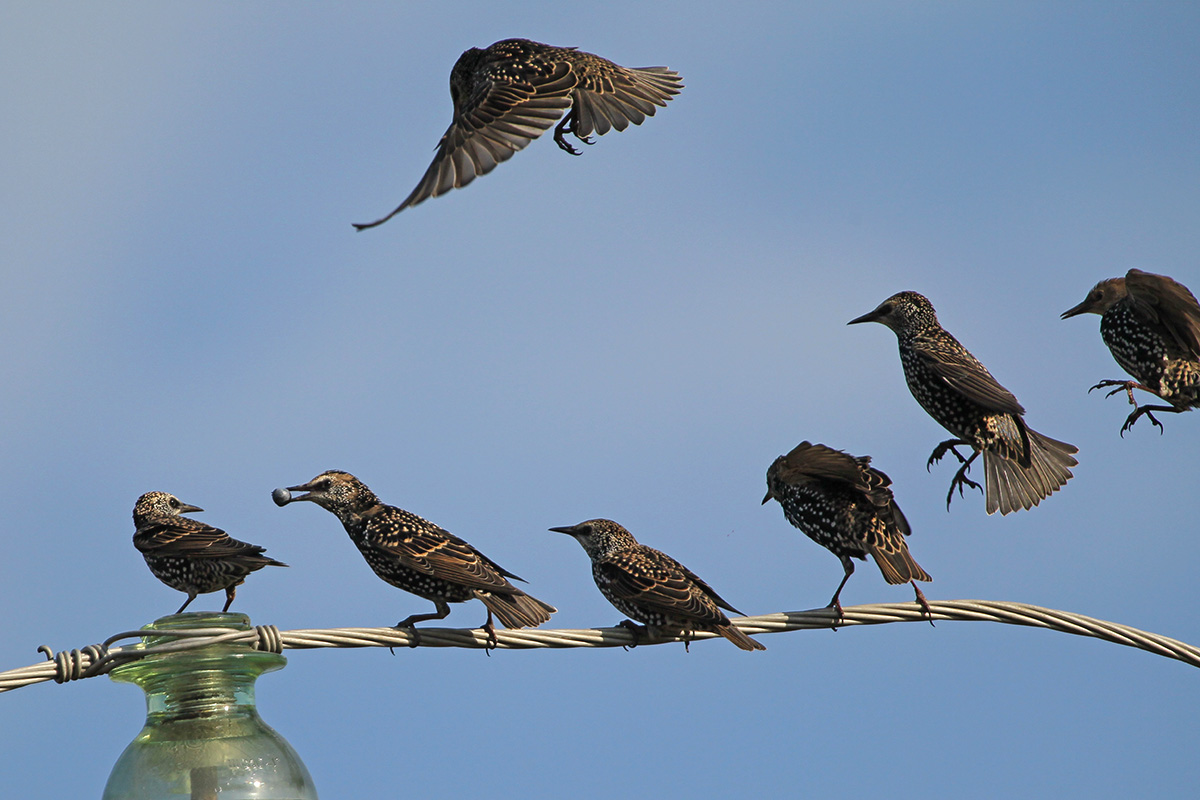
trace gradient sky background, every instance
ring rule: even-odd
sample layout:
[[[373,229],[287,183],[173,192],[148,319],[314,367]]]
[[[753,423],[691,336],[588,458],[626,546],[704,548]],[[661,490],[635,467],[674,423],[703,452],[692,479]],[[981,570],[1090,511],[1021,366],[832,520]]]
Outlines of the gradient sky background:
[[[387,625],[430,606],[375,579],[332,516],[310,505],[276,509],[269,492],[334,467],[355,472],[384,499],[442,524],[528,580],[530,592],[560,607],[552,627],[610,625],[621,619],[594,588],[582,548],[546,528],[606,515],[687,564],[748,614],[822,607],[842,575],[837,560],[787,524],[776,504],[760,507],[767,465],[804,438],[876,458],[913,526],[912,554],[934,577],[929,598],[1017,600],[1096,616],[1199,643],[1195,503],[1199,415],[1164,416],[1165,436],[1143,421],[1122,440],[1125,401],[1085,391],[1098,379],[1124,377],[1098,337],[1098,318],[1057,319],[1098,281],[1135,267],[1171,275],[1200,291],[1200,6],[1170,3],[796,3],[727,7],[675,3],[505,4],[24,4],[0,13],[0,199],[3,458],[2,669],[34,663],[38,644],[78,648],[174,611],[182,596],[156,582],[131,544],[134,499],[160,489],[207,509],[198,516],[292,564],[251,576],[233,607],[280,629]],[[885,796],[1178,796],[1196,791],[1198,674],[1180,663],[1089,639],[1009,626],[948,622],[762,636],[767,653],[744,653],[721,641],[620,652],[305,651],[259,682],[259,709],[303,756],[323,797]],[[629,66],[666,65],[683,73],[686,91],[644,126],[606,136],[576,159],[542,139],[469,187],[430,201],[365,234],[350,228],[392,209],[419,180],[450,117],[447,74],[462,50],[515,36],[584,48]],[[1032,427],[1080,446],[1080,465],[1068,487],[1031,512],[987,518],[978,493],[943,507],[953,466],[924,467],[944,433],[908,395],[890,331],[844,324],[904,288],[929,295],[943,322],[1024,403]],[[30,687],[0,698],[5,795],[95,796],[145,716],[138,689],[100,680]],[[846,605],[912,599],[865,564],[842,595]],[[478,626],[484,609],[459,604],[445,624]],[[219,609],[222,595],[208,595],[192,608]]]

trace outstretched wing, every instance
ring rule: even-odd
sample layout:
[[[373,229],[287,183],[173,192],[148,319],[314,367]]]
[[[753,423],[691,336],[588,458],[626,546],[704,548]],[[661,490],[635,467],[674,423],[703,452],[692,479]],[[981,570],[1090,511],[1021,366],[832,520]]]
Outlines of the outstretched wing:
[[[579,85],[575,92],[576,120],[574,133],[584,138],[594,131],[600,136],[614,128],[619,131],[625,130],[630,124],[639,125],[648,117],[654,115],[657,107],[665,107],[666,103],[683,88],[679,74],[665,67],[626,68],[593,54],[580,51],[574,54],[573,66],[579,77]]]
[[[479,80],[469,85],[467,94],[456,102],[454,119],[439,142],[432,162],[418,185],[394,211],[374,222],[354,225],[359,231],[381,224],[405,209],[454,189],[466,186],[478,176],[486,174],[539,136],[559,119],[571,105],[570,93],[577,80],[567,62],[530,62],[524,69],[507,62],[502,70],[484,68]]]

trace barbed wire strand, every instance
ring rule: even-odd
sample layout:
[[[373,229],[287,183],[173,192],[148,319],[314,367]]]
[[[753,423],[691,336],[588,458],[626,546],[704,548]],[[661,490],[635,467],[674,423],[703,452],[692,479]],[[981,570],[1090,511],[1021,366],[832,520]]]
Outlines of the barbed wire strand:
[[[128,631],[111,636],[101,644],[55,653],[45,644],[37,649],[48,657],[41,663],[0,673],[0,693],[51,680],[60,683],[104,674],[119,665],[153,654],[179,652],[226,642],[251,642],[255,648],[279,653],[286,649],[389,647],[453,647],[483,649],[492,645],[483,629],[420,628],[416,634],[411,629],[379,628],[300,629],[281,632],[269,624],[244,631],[231,631],[227,628],[204,628],[150,631]],[[929,602],[932,621],[983,621],[1048,629],[1124,645],[1200,667],[1200,648],[1180,641],[1113,622],[1023,603],[977,600],[933,601]],[[634,632],[620,626],[609,628],[575,629],[516,629],[496,631],[496,649],[534,649],[588,647],[634,647]],[[830,608],[735,618],[736,627],[751,635],[831,628],[835,619]],[[931,618],[915,602],[847,606],[838,627],[886,624],[896,622],[930,622]],[[140,645],[114,646],[117,641],[148,636],[176,639],[150,647]],[[635,644],[642,646],[684,641],[680,636],[643,636]],[[717,637],[715,633],[697,632],[689,637],[692,642]]]

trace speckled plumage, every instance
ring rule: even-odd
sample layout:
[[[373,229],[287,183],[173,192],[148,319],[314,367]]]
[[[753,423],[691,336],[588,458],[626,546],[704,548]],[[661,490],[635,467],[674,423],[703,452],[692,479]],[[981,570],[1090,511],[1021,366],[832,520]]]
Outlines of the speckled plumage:
[[[679,74],[664,67],[625,68],[599,56],[569,47],[555,47],[524,39],[511,39],[465,51],[454,65],[449,80],[454,109],[452,122],[440,141],[434,159],[418,185],[394,211],[374,222],[354,225],[359,231],[382,224],[403,210],[455,188],[460,188],[495,168],[540,135],[568,111],[553,135],[560,148],[576,156],[580,153],[563,138],[568,133],[590,145],[589,134],[603,135],[611,129],[623,131],[631,124],[639,125],[683,89]]]
[[[167,586],[187,594],[188,598],[176,613],[181,613],[198,595],[225,590],[227,599],[221,612],[227,612],[236,594],[236,589],[250,573],[267,566],[288,566],[264,555],[265,548],[233,539],[224,531],[202,522],[181,515],[188,512],[199,512],[203,509],[183,503],[174,496],[163,492],[148,492],[139,498],[132,513],[136,530],[132,540],[152,573]]]
[[[886,581],[891,584],[911,583],[919,603],[928,611],[928,604],[914,581],[932,581],[931,576],[917,564],[910,554],[905,539],[911,532],[910,525],[893,498],[890,477],[870,465],[870,456],[856,457],[820,444],[805,441],[773,462],[766,473],[767,491],[763,504],[773,499],[778,501],[788,522],[839,558],[844,568],[844,576],[828,605],[841,617],[840,592],[855,569],[852,559],[865,560],[868,553],[872,556]]]
[[[522,580],[481,553],[465,541],[429,521],[397,507],[383,504],[369,488],[349,473],[331,469],[305,484],[288,488],[289,492],[306,492],[291,496],[290,502],[310,501],[338,516],[347,533],[376,575],[392,585],[433,602],[437,613],[412,615],[395,626],[412,628],[415,622],[445,618],[450,612],[448,604],[480,598],[489,612],[484,627],[493,637],[492,614],[507,628],[535,627],[548,620],[557,609],[534,598],[511,584],[508,579]]]
[[[1124,278],[1113,278],[1098,282],[1082,303],[1061,314],[1063,320],[1086,312],[1101,315],[1100,329],[1103,340],[1120,366],[1133,377],[1134,381],[1104,380],[1091,388],[1116,387],[1109,395],[1124,391],[1135,408],[1121,428],[1122,436],[1144,413],[1161,431],[1162,425],[1153,415],[1153,411],[1179,413],[1200,406],[1200,305],[1188,288],[1168,277],[1131,268]],[[1135,388],[1150,392],[1171,404],[1138,407],[1132,392]]]
[[[1069,468],[1077,464],[1075,446],[1044,436],[1027,427],[1023,418],[1024,410],[1013,394],[999,384],[982,364],[939,324],[932,304],[917,292],[901,292],[889,298],[871,312],[853,320],[849,324],[873,321],[886,325],[896,334],[906,381],[911,393],[928,414],[957,438],[941,443],[930,456],[930,465],[950,451],[963,463],[951,484],[947,507],[956,486],[961,494],[963,485],[980,487],[965,476],[973,460],[982,452],[985,470],[986,512],[1006,514],[1038,505],[1041,500],[1063,486],[1073,476]],[[963,458],[954,447],[968,444],[974,451],[970,458]]]
[[[734,627],[721,609],[741,614],[696,575],[673,558],[653,548],[641,544],[624,528],[610,519],[592,519],[573,526],[549,529],[570,535],[579,542],[591,560],[593,577],[598,588],[614,607],[631,619],[653,628],[681,632],[685,640],[692,631],[709,631],[717,633],[743,650],[766,650],[764,646]]]

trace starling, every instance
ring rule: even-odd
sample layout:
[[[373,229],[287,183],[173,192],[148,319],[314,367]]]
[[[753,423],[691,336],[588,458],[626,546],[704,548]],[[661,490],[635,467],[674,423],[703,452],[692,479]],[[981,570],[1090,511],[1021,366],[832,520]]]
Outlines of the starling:
[[[181,613],[198,595],[224,590],[227,598],[221,613],[227,612],[236,594],[236,587],[242,583],[247,575],[268,565],[284,567],[288,565],[263,555],[266,549],[231,538],[225,531],[181,515],[188,512],[202,512],[201,508],[183,503],[172,495],[162,492],[149,492],[139,498],[132,513],[136,529],[133,539],[135,547],[142,553],[151,572],[167,586],[187,594],[188,598],[176,613]]]
[[[686,646],[693,631],[712,631],[727,639],[743,650],[766,650],[764,646],[734,627],[721,608],[741,614],[722,598],[706,583],[676,560],[657,550],[638,543],[626,529],[611,520],[593,519],[568,527],[557,527],[549,530],[571,535],[581,544],[591,560],[593,577],[601,593],[623,614],[654,629],[664,629],[681,632]],[[623,624],[633,628],[637,637],[638,627],[627,621]]]
[[[1169,277],[1131,269],[1124,278],[1113,278],[1099,282],[1083,302],[1063,313],[1063,319],[1086,313],[1101,314],[1100,330],[1103,340],[1120,366],[1137,380],[1132,381],[1104,380],[1089,388],[1115,387],[1108,396],[1124,390],[1135,409],[1128,417],[1121,429],[1122,437],[1144,413],[1161,431],[1163,427],[1152,411],[1179,413],[1200,406],[1200,304],[1187,288]],[[1133,395],[1134,388],[1152,393],[1172,405],[1137,405]]]
[[[494,614],[506,628],[535,627],[548,620],[557,609],[538,600],[512,585],[508,579],[522,580],[475,549],[465,541],[425,519],[396,507],[382,504],[378,497],[353,475],[342,471],[326,471],[307,483],[272,493],[276,503],[281,506],[294,501],[311,501],[338,517],[348,534],[374,572],[387,583],[433,602],[437,612],[411,615],[394,626],[414,630],[417,622],[443,619],[451,613],[448,604],[480,598],[489,614],[483,628],[495,646]],[[297,490],[306,494],[292,496]]]
[[[1027,426],[1023,419],[1024,410],[1013,394],[998,383],[981,363],[938,323],[934,308],[925,297],[915,292],[901,292],[887,299],[874,310],[848,323],[878,322],[888,326],[897,336],[901,360],[909,390],[921,406],[940,424],[957,437],[938,444],[927,462],[927,468],[951,451],[962,465],[953,479],[947,497],[947,509],[955,487],[962,495],[963,487],[982,488],[966,476],[971,464],[982,451],[986,478],[986,511],[989,515],[998,510],[1004,515],[1020,509],[1029,509],[1061,487],[1073,476],[1068,468],[1079,463],[1070,455],[1079,451],[1075,446],[1043,436]],[[956,450],[956,445],[968,445],[975,451],[966,459]]]
[[[630,123],[639,125],[683,89],[679,74],[664,67],[625,68],[599,56],[570,47],[555,47],[524,39],[498,41],[485,49],[471,48],[461,55],[450,74],[450,91],[454,107],[452,123],[439,142],[434,159],[416,188],[393,212],[373,222],[353,225],[359,231],[384,223],[404,209],[470,183],[476,176],[483,175],[524,147],[562,117],[553,134],[558,147],[573,155],[581,154],[563,137],[569,133],[590,146],[590,135],[625,130]]]
[[[930,614],[925,597],[914,581],[933,580],[910,556],[904,537],[911,534],[909,523],[894,500],[889,476],[870,466],[870,456],[856,457],[822,445],[805,441],[771,463],[766,476],[768,490],[762,504],[774,499],[779,501],[787,521],[839,558],[844,568],[844,576],[827,607],[834,609],[838,620],[843,616],[839,595],[855,568],[852,558],[864,560],[869,552],[888,584],[911,583],[916,593],[916,601]]]

